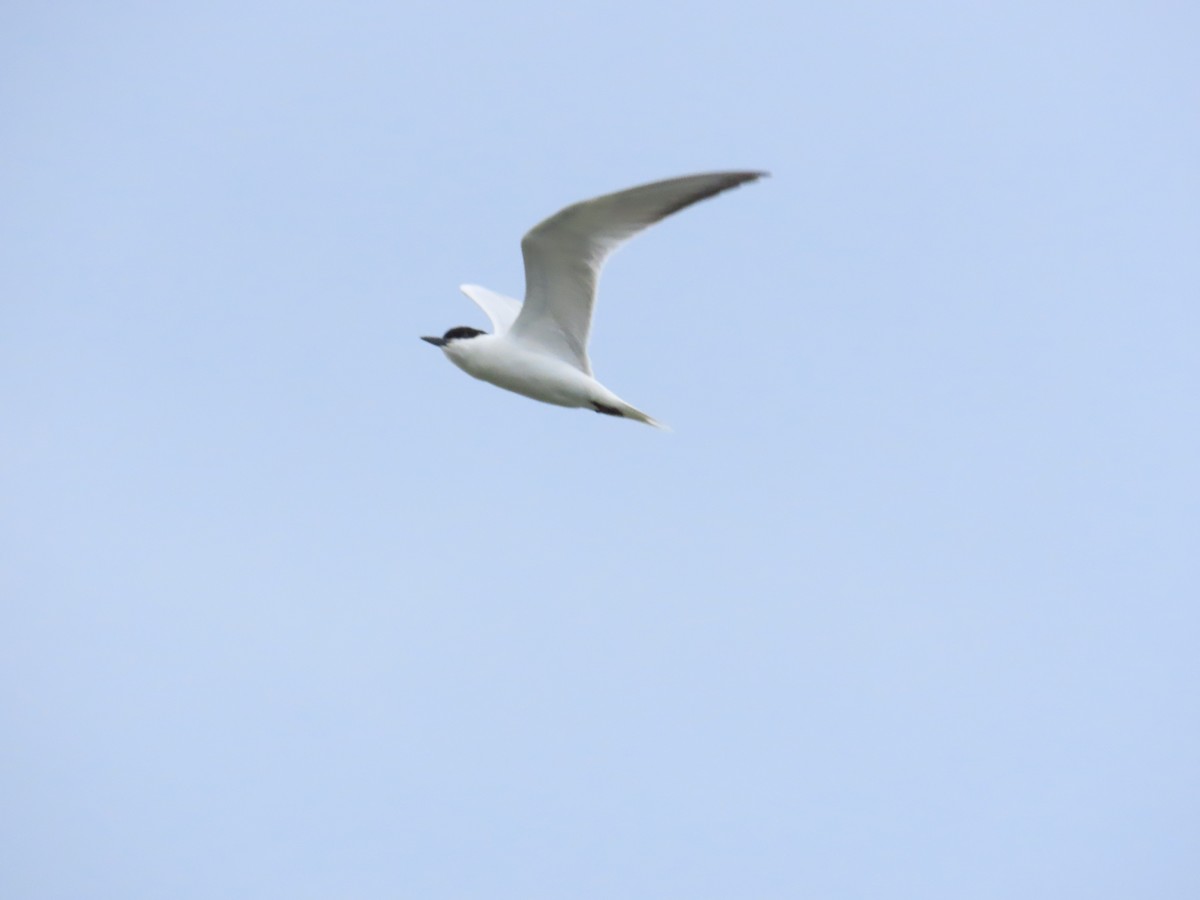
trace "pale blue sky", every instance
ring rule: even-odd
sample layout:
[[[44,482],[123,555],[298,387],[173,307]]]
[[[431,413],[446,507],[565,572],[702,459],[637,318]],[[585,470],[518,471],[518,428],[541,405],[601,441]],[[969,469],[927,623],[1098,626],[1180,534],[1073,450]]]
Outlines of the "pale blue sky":
[[[8,3],[0,14],[0,487],[3,506],[0,570],[0,894],[6,898],[447,898],[1194,898],[1200,895],[1200,427],[1197,416],[1200,279],[1200,12],[1186,3],[281,4]],[[685,211],[618,253],[603,281],[591,355],[599,377],[675,433],[537,404],[468,379],[417,337],[484,321],[458,283],[521,294],[520,234],[563,204],[638,182],[714,168],[767,168],[774,177]]]

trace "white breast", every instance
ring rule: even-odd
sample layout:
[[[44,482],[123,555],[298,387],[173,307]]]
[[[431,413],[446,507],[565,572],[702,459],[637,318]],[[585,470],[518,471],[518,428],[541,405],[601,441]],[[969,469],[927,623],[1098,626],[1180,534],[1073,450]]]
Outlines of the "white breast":
[[[594,400],[604,400],[609,393],[590,377],[571,365],[554,357],[532,351],[505,336],[481,335],[467,340],[455,341],[445,348],[446,355],[458,366],[473,377],[536,400],[566,407],[590,407]]]

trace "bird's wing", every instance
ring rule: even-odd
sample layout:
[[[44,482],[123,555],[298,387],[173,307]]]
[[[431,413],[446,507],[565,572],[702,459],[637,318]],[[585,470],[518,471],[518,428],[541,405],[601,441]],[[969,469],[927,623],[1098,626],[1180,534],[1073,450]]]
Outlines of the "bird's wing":
[[[480,286],[468,285],[460,285],[460,290],[481,308],[492,323],[495,335],[499,335],[509,331],[520,313],[522,304],[515,299],[498,294]]]
[[[765,175],[761,172],[737,171],[693,175],[655,182],[573,204],[535,226],[521,241],[526,275],[526,298],[512,330],[512,336],[558,357],[591,375],[587,346],[598,277],[608,254],[641,230],[694,203]]]

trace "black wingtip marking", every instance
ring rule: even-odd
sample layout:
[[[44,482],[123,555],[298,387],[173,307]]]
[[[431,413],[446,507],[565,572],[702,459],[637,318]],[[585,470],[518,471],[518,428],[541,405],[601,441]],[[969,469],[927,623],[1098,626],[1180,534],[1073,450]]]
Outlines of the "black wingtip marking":
[[[592,404],[596,412],[607,415],[619,417],[624,417],[624,413],[615,407],[609,406],[593,401]]]
[[[770,173],[763,171],[730,172],[718,182],[685,197],[661,211],[656,221],[660,221],[669,216],[701,201],[715,196],[726,191],[763,177],[768,177]]]

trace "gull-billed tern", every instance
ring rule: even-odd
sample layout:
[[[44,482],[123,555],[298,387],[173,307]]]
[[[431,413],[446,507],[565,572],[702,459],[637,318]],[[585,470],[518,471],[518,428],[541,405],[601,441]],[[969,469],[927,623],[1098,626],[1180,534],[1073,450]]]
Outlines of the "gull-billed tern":
[[[527,286],[524,303],[476,285],[462,285],[461,290],[482,309],[493,325],[493,335],[465,325],[452,328],[441,337],[422,338],[440,348],[451,361],[473,377],[536,400],[565,407],[584,408],[661,427],[656,420],[622,400],[593,377],[587,347],[598,279],[606,259],[616,248],[643,229],[695,203],[766,175],[756,171],[728,171],[684,176],[634,187],[570,205],[535,226],[521,240]]]

